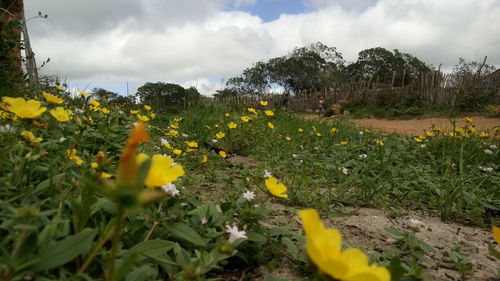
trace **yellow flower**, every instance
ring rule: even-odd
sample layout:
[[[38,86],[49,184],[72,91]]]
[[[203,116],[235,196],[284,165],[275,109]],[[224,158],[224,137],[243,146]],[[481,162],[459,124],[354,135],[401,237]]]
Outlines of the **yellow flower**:
[[[247,116],[241,116],[240,119],[244,122],[249,122],[251,119]]]
[[[176,124],[171,124],[169,127],[173,129],[177,129],[180,127]]]
[[[310,127],[314,130],[312,131],[317,131],[316,127],[314,126]]]
[[[467,125],[467,129],[470,130],[468,131],[474,134],[476,133],[476,128],[470,125],[468,127]]]
[[[319,137],[323,135],[322,134],[318,132],[318,133],[315,134]]]
[[[266,110],[265,113],[266,116],[273,116],[274,114],[274,112],[270,110]]]
[[[275,126],[270,122],[267,123],[267,124],[270,129],[275,129]]]
[[[228,126],[230,129],[234,129],[237,128],[237,124],[233,122],[230,122],[228,125]]]
[[[225,113],[226,118],[227,117],[230,117],[230,114],[229,113]]]
[[[198,143],[194,141],[186,141],[186,143],[189,147],[194,148],[198,148]]]
[[[301,133],[305,131],[301,128],[297,128],[299,129],[297,131]]]
[[[255,114],[257,114],[256,110],[253,108],[248,108],[247,110],[252,113]]]
[[[340,144],[342,145],[346,145],[349,143],[346,141],[341,141]]]
[[[154,113],[150,113],[150,116],[153,120],[156,116],[156,114]]]
[[[76,149],[70,149],[72,150],[67,150],[68,159],[73,160],[75,160],[75,163],[80,166],[84,162],[80,157],[76,155]]]
[[[92,168],[97,169],[98,167],[98,163],[96,162],[92,162],[91,165]]]
[[[440,132],[443,130],[439,127],[434,125],[433,124],[432,129],[434,132]]]
[[[221,150],[220,152],[219,150],[219,154],[222,158],[226,158],[227,156],[226,152],[225,152]]]
[[[217,134],[216,132],[216,137],[217,139],[221,139],[225,137],[225,133],[223,132],[218,132]]]
[[[375,140],[375,144],[380,146],[384,146],[384,144],[383,140],[377,139]]]
[[[137,110],[130,110],[130,112],[132,115],[137,114],[140,112]]]
[[[288,196],[289,195],[283,193],[286,192],[287,188],[284,184],[280,183],[277,178],[273,177],[270,177],[265,180],[265,184],[271,194],[277,197],[283,198],[287,198]]]
[[[425,131],[426,136],[431,137],[435,136],[434,135],[433,133],[429,131]]]
[[[208,158],[207,155],[203,155],[202,160],[199,162],[203,163],[207,163],[208,162]]]
[[[137,119],[141,121],[146,122],[150,120],[149,117],[141,115],[142,114],[137,114],[136,117],[137,115]]]
[[[170,131],[166,134],[169,136],[173,136],[175,137],[179,136],[179,132],[176,130],[168,130]]]
[[[71,114],[72,116],[72,111],[68,109],[64,109],[63,107],[57,107],[54,109],[50,110],[50,114],[56,119],[60,122],[64,122],[68,121],[72,119]]]
[[[471,123],[475,120],[473,118],[469,117],[465,117],[464,119],[467,123]]]
[[[337,133],[338,131],[338,129],[334,127],[332,129],[331,127],[330,133],[333,135]]]
[[[99,111],[105,114],[109,114],[111,111],[109,109],[102,107],[103,108],[99,108]]]
[[[147,109],[145,110],[149,111],[153,108],[152,107],[148,105],[144,105],[144,109]]]
[[[60,104],[63,102],[63,99],[56,96],[50,94],[44,91],[42,94],[47,102],[51,103]]]
[[[28,141],[32,143],[38,143],[42,141],[43,139],[38,137],[38,138],[34,136],[34,135],[31,131],[23,130],[20,135],[26,139]]]
[[[481,132],[479,136],[482,137],[489,137],[489,134],[486,132]]]
[[[32,99],[27,101],[22,98],[10,98],[4,99],[9,105],[6,109],[21,118],[29,118],[27,119],[35,118],[39,116],[48,109],[45,107],[41,107],[41,102]]]
[[[170,143],[166,143],[165,146],[167,148],[171,150],[173,149],[173,148]]]
[[[95,106],[93,107],[99,107],[100,105],[100,101],[99,103],[96,99],[92,98],[90,100],[91,105]]]
[[[185,173],[182,166],[178,164],[174,163],[171,157],[158,154],[154,154],[151,159],[151,165],[146,178],[145,183],[149,188],[159,187],[175,181]],[[139,165],[150,157],[144,154],[139,154],[137,157],[137,161]]]
[[[500,245],[500,227],[493,226],[493,235],[494,239],[498,245],[499,243]]]
[[[65,91],[65,89],[61,87],[61,86],[56,84],[55,87],[56,90],[61,91]]]
[[[136,160],[137,156],[136,154],[137,148],[140,143],[148,141],[149,137],[146,131],[146,129],[143,123],[139,121],[139,124],[133,129],[131,134],[128,139],[121,156],[119,165],[118,176],[118,182],[122,184],[134,184],[136,180],[138,171],[137,162]]]
[[[420,139],[422,138],[416,137],[414,138],[415,142],[420,143],[424,140]]]
[[[107,179],[105,178],[109,178],[113,176],[112,175],[108,173],[104,172],[103,171],[100,175],[101,177]]]
[[[173,149],[172,152],[173,153],[176,155],[178,155],[182,154],[182,150],[178,149]]]
[[[215,128],[219,128],[219,125],[217,124],[214,125]]]
[[[457,127],[453,130],[455,130],[455,132],[462,134],[464,131],[464,129],[460,127]]]
[[[287,136],[286,135],[286,140],[289,141],[293,140],[292,139],[291,137]]]
[[[259,102],[261,103],[260,104],[263,106],[267,106],[268,104],[268,102],[263,100]]]
[[[319,217],[318,213],[313,209],[306,209],[298,212],[298,214],[301,218],[306,236],[306,252],[314,264],[316,264],[320,271],[325,273],[335,279],[345,281],[365,281],[389,281],[391,278],[389,271],[384,267],[369,264],[367,256],[360,250],[356,248],[350,248],[342,251],[342,237],[340,232],[336,229],[327,229]]]
[[[88,96],[89,94],[86,92],[81,90],[77,90],[80,95],[84,96]]]

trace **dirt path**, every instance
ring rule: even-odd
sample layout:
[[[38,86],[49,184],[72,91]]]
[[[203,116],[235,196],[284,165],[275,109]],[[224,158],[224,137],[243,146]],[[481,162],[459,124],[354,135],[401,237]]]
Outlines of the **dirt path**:
[[[383,131],[383,132],[405,134],[412,135],[424,133],[424,130],[428,129],[434,124],[444,129],[450,129],[452,125],[450,118],[428,118],[405,120],[392,120],[386,119],[367,118],[363,119],[350,119],[360,127]],[[474,121],[473,123],[479,131],[487,131],[492,129],[495,127],[500,126],[500,118],[490,118],[477,116],[473,116]],[[318,115],[309,114],[301,116],[306,119],[312,119],[333,120],[338,117],[320,118]],[[464,126],[466,123],[463,118],[456,118],[456,126]]]

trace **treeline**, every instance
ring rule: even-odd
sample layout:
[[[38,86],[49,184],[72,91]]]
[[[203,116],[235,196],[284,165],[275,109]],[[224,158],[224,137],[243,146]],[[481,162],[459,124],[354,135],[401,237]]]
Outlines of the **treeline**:
[[[435,79],[437,76],[446,76],[440,69],[427,64],[411,54],[402,52],[396,49],[391,51],[381,47],[367,49],[359,52],[357,60],[351,63],[347,62],[335,47],[330,47],[318,42],[305,47],[296,48],[287,55],[258,62],[246,69],[239,75],[228,79],[223,90],[217,91],[216,98],[236,96],[268,95],[274,87],[280,87],[293,96],[303,96],[313,93],[320,93],[326,95],[341,91],[364,88],[359,85],[368,85],[372,88],[393,87],[402,87],[419,83],[426,77],[433,76],[434,80],[447,81],[447,85],[438,85],[445,87],[458,87],[468,83],[472,76],[487,77],[495,68],[485,63],[471,62],[461,59],[451,75],[444,79]]]

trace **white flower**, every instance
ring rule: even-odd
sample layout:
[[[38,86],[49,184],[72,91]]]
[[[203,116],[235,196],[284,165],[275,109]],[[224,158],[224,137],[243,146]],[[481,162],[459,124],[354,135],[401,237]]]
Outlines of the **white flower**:
[[[14,132],[15,128],[14,130],[14,127],[10,126],[10,124],[7,124],[3,126],[0,126],[0,132],[5,133],[10,133]]]
[[[360,154],[358,157],[361,159],[363,159],[367,158],[368,155],[363,153],[364,154]]]
[[[317,146],[313,148],[316,150],[318,150],[321,149]]]
[[[248,191],[244,192],[242,196],[249,201],[250,201],[255,198],[255,193],[251,191]]]
[[[162,145],[170,144],[168,143],[170,142],[166,139],[165,138],[161,138],[160,141]]]
[[[273,176],[268,170],[264,170],[264,178],[269,178]]]
[[[424,148],[428,145],[424,144],[421,144],[420,147],[422,148]]]
[[[188,137],[188,135],[184,133],[180,134],[183,136],[181,137]]]
[[[231,234],[230,235],[229,239],[229,243],[232,243],[239,239],[247,239],[246,232],[244,231],[239,231],[239,230],[236,225],[233,225],[232,227],[228,225],[224,226],[226,227],[227,233]]]
[[[59,142],[63,142],[68,138],[64,137],[61,137],[59,140]]]
[[[303,151],[304,149],[303,145],[300,145],[300,147]]]
[[[73,110],[78,113],[83,113],[84,111],[82,109],[76,108]]]
[[[359,131],[359,135],[364,135],[364,132],[363,131]]]
[[[492,144],[488,147],[491,147],[489,148],[494,150],[498,148],[497,147],[495,144]]]
[[[200,219],[200,223],[203,225],[207,223],[209,221],[205,218],[207,217],[203,217]]]
[[[347,168],[344,167],[341,169],[343,174],[346,175],[348,175],[349,171]]]
[[[176,188],[175,184],[169,183],[165,185],[160,188],[164,189],[162,190],[171,196],[172,197],[174,197],[180,193],[178,189]]]
[[[493,168],[491,167],[479,166],[479,169],[485,172],[492,172],[493,170]]]
[[[493,151],[489,149],[485,149],[484,151],[485,153],[490,155],[493,154]]]
[[[423,222],[416,219],[411,218],[409,219],[409,223],[412,227],[416,227],[420,225],[423,225]]]
[[[297,158],[299,156],[296,154],[292,154],[293,159],[294,158]]]
[[[216,139],[212,139],[212,141],[211,139],[212,143],[217,143],[219,141]]]

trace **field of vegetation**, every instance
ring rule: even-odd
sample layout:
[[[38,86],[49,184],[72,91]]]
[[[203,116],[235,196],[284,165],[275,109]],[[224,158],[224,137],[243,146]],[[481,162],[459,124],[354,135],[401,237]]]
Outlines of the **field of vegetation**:
[[[185,111],[160,111],[145,104],[123,103],[115,106],[103,97],[97,99],[80,90],[78,97],[67,94],[66,90],[57,84],[38,94],[23,98],[3,97],[0,124],[0,250],[0,280],[371,280],[494,280],[499,277],[499,242],[500,178],[499,127],[480,132],[469,117],[465,126],[454,126],[449,130],[434,126],[414,136],[387,134],[357,127],[347,119],[339,118],[330,123],[301,119],[287,109],[270,110],[265,99],[253,108],[227,108],[216,105],[197,106]]]

